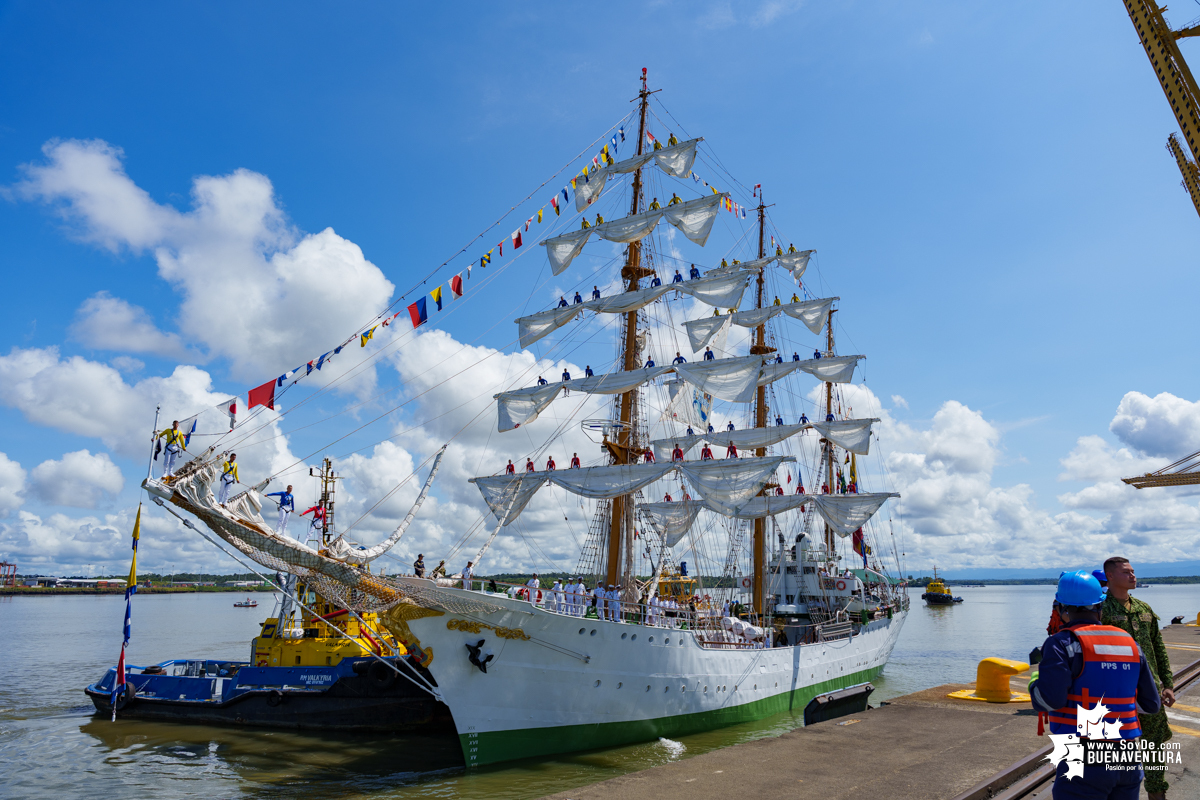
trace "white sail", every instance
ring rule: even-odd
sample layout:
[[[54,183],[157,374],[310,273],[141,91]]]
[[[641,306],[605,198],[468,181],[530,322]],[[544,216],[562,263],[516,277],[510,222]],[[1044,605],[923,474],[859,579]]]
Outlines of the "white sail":
[[[522,348],[527,347],[571,321],[581,310],[583,304],[556,308],[540,312],[515,320],[519,327],[519,341]]]
[[[643,464],[613,465],[551,471],[541,473],[548,481],[577,495],[593,499],[611,498],[631,493],[661,478],[674,469],[672,464],[645,463]]]
[[[809,496],[814,504],[819,515],[842,537],[848,536],[867,522],[889,498],[901,496],[896,493],[865,493],[863,494],[821,494]]]
[[[585,176],[581,175],[576,179],[575,192],[575,205],[577,211],[582,211],[599,197],[605,187],[610,170],[606,168],[592,171]]]
[[[739,311],[732,315],[732,322],[737,325],[749,328],[753,328],[782,313],[783,305],[768,305],[761,308],[758,308]]]
[[[669,401],[661,416],[662,421],[673,421],[683,424],[700,426],[702,430],[708,425],[711,414],[712,396],[704,393],[685,381],[681,380],[674,380],[663,383],[668,391]]]
[[[707,441],[713,445],[726,448],[732,443],[741,451],[745,452],[779,443],[803,430],[807,426],[797,424],[727,431],[703,432],[697,434],[657,439],[647,443],[653,448],[656,459],[669,461],[676,445],[687,455],[699,442]]]
[[[699,513],[704,507],[703,502],[689,501],[645,503],[640,504],[636,507],[646,518],[654,528],[667,547],[672,547],[680,541],[692,527]]]
[[[806,250],[795,253],[788,253],[776,257],[783,268],[790,270],[797,281],[802,277],[806,269],[812,254],[816,252],[815,250]]]
[[[541,244],[546,248],[553,275],[559,275],[567,269],[574,258],[580,254],[593,229],[589,228],[571,232],[545,240]]]
[[[782,362],[770,362],[763,365],[762,370],[757,381],[757,385],[761,386],[769,384],[779,380],[795,371],[802,369],[804,361],[787,360]]]
[[[663,213],[669,223],[673,225],[690,240],[702,246],[706,244],[718,211],[717,204],[727,198],[727,193],[721,193],[665,207]]]
[[[825,324],[831,304],[840,298],[832,297],[787,304],[780,306],[783,313],[804,323],[814,335],[820,332]]]
[[[694,353],[700,353],[710,342],[717,333],[731,324],[732,316],[714,316],[684,321],[683,324],[688,336],[689,343]]]
[[[545,473],[534,472],[513,475],[491,476],[468,479],[479,488],[485,501],[497,519],[505,526],[511,524],[522,512],[534,495],[546,481]]]
[[[865,358],[865,355],[849,355],[847,356],[838,356],[802,361],[799,368],[814,375],[822,382],[839,383],[850,383],[858,360]]]
[[[591,300],[581,304],[581,307],[601,313],[625,313],[642,308],[682,284],[671,285],[667,284],[658,286],[624,292],[595,300]]]
[[[654,455],[657,460],[663,462],[670,461],[673,456],[674,447],[678,446],[683,452],[686,458],[695,446],[705,440],[702,435],[686,435],[659,439],[648,442],[648,446],[653,449]]]
[[[737,509],[733,516],[739,519],[754,519],[772,516],[805,506],[813,498],[803,494],[794,494],[792,495],[773,495],[753,497]]]
[[[695,362],[675,365],[674,369],[679,376],[698,389],[719,399],[734,402],[748,402],[753,399],[762,360],[761,356],[754,355],[745,357]]]
[[[757,273],[763,269],[778,257],[775,256],[768,256],[763,258],[741,263],[735,266],[739,269]]]
[[[515,429],[522,424],[536,420],[538,416],[557,396],[565,385],[561,383],[524,388],[495,395],[498,411],[498,431],[503,432]]]
[[[686,178],[690,176],[692,166],[694,162],[698,143],[704,139],[696,138],[657,150],[653,150],[650,154],[661,169],[668,174],[677,178]]]
[[[647,163],[653,157],[653,153],[644,153],[616,162],[605,169],[614,173],[623,174],[633,172]]]
[[[830,422],[816,422],[804,427],[811,427],[815,429],[825,438],[850,452],[860,455],[868,455],[872,424],[881,421],[877,418],[865,418]]]
[[[670,366],[657,366],[650,368],[645,368],[604,374],[587,378],[573,380],[563,385],[572,391],[580,391],[592,394],[621,394],[672,370]]]
[[[665,213],[659,209],[628,216],[611,221],[593,225],[590,229],[595,235],[607,240],[622,243],[627,243],[640,240],[650,233]]]
[[[736,308],[740,303],[749,280],[749,273],[735,273],[671,284],[671,288],[684,292],[709,305],[721,308]]]
[[[706,504],[712,509],[729,516],[759,492],[781,463],[795,461],[794,457],[780,456],[771,457],[684,462],[676,465],[687,479],[705,499]]]

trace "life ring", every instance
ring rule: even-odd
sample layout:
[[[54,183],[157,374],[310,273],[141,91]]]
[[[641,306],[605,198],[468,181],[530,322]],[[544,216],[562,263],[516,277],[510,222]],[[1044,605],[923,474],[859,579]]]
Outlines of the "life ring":
[[[838,580],[836,583],[836,589],[839,591],[846,591],[846,582],[843,580]]]
[[[741,578],[741,588],[746,589],[751,588],[752,584],[752,578],[748,576]]]
[[[368,672],[368,677],[373,687],[378,690],[385,690],[390,688],[396,681],[396,672],[385,663],[378,661],[374,661],[371,666]]]
[[[285,696],[282,691],[275,689],[269,692],[266,699],[267,705],[273,708],[280,706],[285,701]]]

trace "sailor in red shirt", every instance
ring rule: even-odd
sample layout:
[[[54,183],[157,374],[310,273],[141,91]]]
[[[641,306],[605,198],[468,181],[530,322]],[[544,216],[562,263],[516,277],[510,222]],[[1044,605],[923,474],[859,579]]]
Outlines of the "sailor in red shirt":
[[[525,470],[527,472],[535,472],[536,469],[532,460],[528,458]]]
[[[726,458],[738,458],[738,453],[735,443],[730,442],[728,446],[727,451]]]
[[[684,459],[684,453],[681,447],[676,443],[673,450],[672,455],[672,462],[682,462]]]
[[[780,496],[784,495],[784,491],[782,487],[777,485],[775,495]]]
[[[554,471],[556,468],[556,466],[552,456],[548,456],[546,467],[546,471]]]
[[[581,463],[577,453],[573,453],[573,456],[570,463],[570,468],[581,468]]]
[[[321,528],[325,519],[326,509],[318,504],[302,512],[301,517],[310,513],[314,514],[310,524],[310,533]]]
[[[652,448],[645,450],[644,457],[644,463],[655,463],[655,460]]]
[[[510,458],[505,469],[505,474],[515,474],[515,466]]]
[[[672,502],[672,498],[668,491],[664,496],[664,502]]]
[[[701,451],[701,460],[711,460],[714,458],[713,453],[711,449],[708,444],[705,444]]]

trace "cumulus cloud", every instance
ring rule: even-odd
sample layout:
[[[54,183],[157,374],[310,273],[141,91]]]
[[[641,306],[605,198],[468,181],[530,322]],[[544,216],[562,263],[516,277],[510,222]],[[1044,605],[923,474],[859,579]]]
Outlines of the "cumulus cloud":
[[[96,507],[104,498],[116,496],[123,488],[124,478],[119,468],[114,464],[106,453],[92,454],[87,449],[64,454],[61,460],[46,460],[31,471],[31,488],[37,498],[49,504],[91,509]]]
[[[161,332],[145,310],[102,291],[83,302],[70,329],[73,338],[92,349],[111,350],[129,353],[146,353],[179,360],[191,360],[190,355],[177,334]]]
[[[909,409],[908,401],[902,396],[897,394],[891,396],[892,405],[898,408]]]
[[[387,306],[394,287],[374,264],[366,260],[360,248],[329,229],[306,235],[289,226],[266,176],[242,169],[223,176],[199,176],[193,181],[191,210],[185,212],[156,202],[125,173],[120,149],[102,141],[51,141],[44,146],[45,162],[24,166],[25,179],[14,188],[20,196],[52,205],[78,238],[112,250],[153,251],[160,275],[183,295],[177,319],[183,340],[204,347],[211,356],[228,358],[235,377],[248,380],[283,371],[328,349]],[[180,338],[156,330],[140,310],[114,298],[100,297],[86,302],[77,326],[81,336],[91,336],[102,347],[137,352],[164,352],[179,345]],[[107,334],[93,321],[116,317],[121,323],[117,330]]]
[[[1200,449],[1200,402],[1192,402],[1164,392],[1152,398],[1139,392],[1129,392],[1122,398],[1109,429],[1123,443],[1147,455],[1176,459]]]
[[[6,517],[23,505],[27,474],[18,462],[11,459],[4,453],[0,452],[0,517]]]

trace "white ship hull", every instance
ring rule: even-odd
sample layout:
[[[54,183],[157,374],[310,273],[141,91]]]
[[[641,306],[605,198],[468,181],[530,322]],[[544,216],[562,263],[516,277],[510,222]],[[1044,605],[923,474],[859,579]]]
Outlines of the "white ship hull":
[[[853,637],[829,642],[770,649],[721,649],[702,646],[693,632],[575,617],[549,612],[508,596],[435,587],[429,580],[397,578],[398,583],[412,582],[424,599],[443,597],[450,608],[469,598],[497,609],[465,615],[448,611],[407,621],[412,635],[433,656],[428,665],[452,713],[469,767],[513,759],[616,745],[679,735],[745,722],[788,710],[801,711],[815,695],[866,682],[877,676],[891,654],[906,612],[872,622]],[[485,673],[469,661],[468,647],[483,639],[482,652],[493,655]]]

